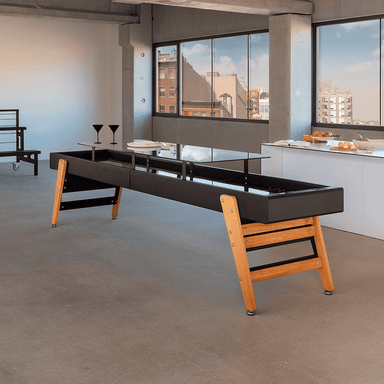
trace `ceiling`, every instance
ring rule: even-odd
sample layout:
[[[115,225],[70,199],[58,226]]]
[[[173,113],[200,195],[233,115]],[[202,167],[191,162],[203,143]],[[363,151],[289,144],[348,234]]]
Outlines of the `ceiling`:
[[[137,0],[112,0],[113,3],[137,4],[148,3],[170,6],[194,8],[210,10],[215,10],[231,12],[255,14],[270,16],[270,15],[285,14],[289,13],[309,15],[313,13],[313,5],[310,1],[296,0],[146,0],[138,2]]]

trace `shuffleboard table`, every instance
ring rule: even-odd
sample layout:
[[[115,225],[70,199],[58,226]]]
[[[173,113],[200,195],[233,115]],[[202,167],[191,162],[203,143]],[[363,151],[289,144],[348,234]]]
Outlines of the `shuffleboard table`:
[[[52,221],[52,226],[57,227],[59,211],[107,205],[112,205],[112,220],[117,218],[122,189],[125,188],[217,211],[223,212],[246,309],[247,315],[255,315],[257,307],[252,283],[318,268],[325,294],[332,294],[334,287],[319,219],[319,216],[343,211],[343,188],[333,187],[286,179],[266,176],[249,172],[248,163],[254,159],[261,159],[269,156],[256,155],[252,158],[240,159],[243,163],[243,171],[217,167],[214,163],[200,163],[180,158],[165,158],[152,153],[134,150],[124,151],[104,148],[96,145],[91,145],[91,149],[77,151],[50,153],[50,167],[58,171],[56,185]],[[247,252],[286,244],[310,241],[313,251],[311,255],[250,268]],[[104,189],[114,188],[113,196],[64,202],[62,198],[63,193]]]

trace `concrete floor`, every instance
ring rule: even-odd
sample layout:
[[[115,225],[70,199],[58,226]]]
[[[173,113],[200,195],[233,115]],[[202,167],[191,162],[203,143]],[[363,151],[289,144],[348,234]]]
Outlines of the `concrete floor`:
[[[49,169],[47,161],[40,161],[39,176],[33,177],[32,164],[21,164],[19,171],[13,171],[10,163],[0,163],[0,384],[27,384],[228,383],[326,384],[384,383],[384,306],[383,283],[384,241],[324,228],[324,235],[335,285],[335,293],[331,296],[324,295],[318,272],[312,271],[254,284],[258,311],[255,317],[246,314],[222,214],[130,191],[124,190],[118,220],[111,220],[110,207],[104,207],[60,212],[58,228],[51,228],[51,220],[56,172]],[[276,250],[253,256],[265,262],[274,260]]]

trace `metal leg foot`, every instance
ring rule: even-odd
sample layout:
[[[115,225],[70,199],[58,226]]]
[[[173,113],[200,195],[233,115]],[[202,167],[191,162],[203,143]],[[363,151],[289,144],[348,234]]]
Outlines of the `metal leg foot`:
[[[248,316],[252,316],[256,315],[256,311],[245,310],[247,311],[246,312]]]
[[[330,291],[326,290],[324,291],[325,295],[332,295],[333,293],[333,291]]]
[[[112,220],[116,220],[117,218],[117,216],[112,216]]]
[[[52,224],[52,227],[55,228],[57,227],[57,224]]]
[[[18,170],[19,168],[19,163],[13,163],[13,168],[14,170]]]

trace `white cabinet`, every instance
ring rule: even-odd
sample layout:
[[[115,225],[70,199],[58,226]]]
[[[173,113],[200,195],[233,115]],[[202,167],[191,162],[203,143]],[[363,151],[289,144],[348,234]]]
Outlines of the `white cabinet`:
[[[320,217],[321,224],[330,227],[377,238],[384,240],[384,157],[376,156],[367,156],[348,153],[333,152],[326,148],[322,149],[314,149],[274,146],[270,144],[262,144],[261,153],[270,155],[271,159],[264,160],[261,165],[261,174],[300,180],[326,185],[344,187],[344,212]]]

